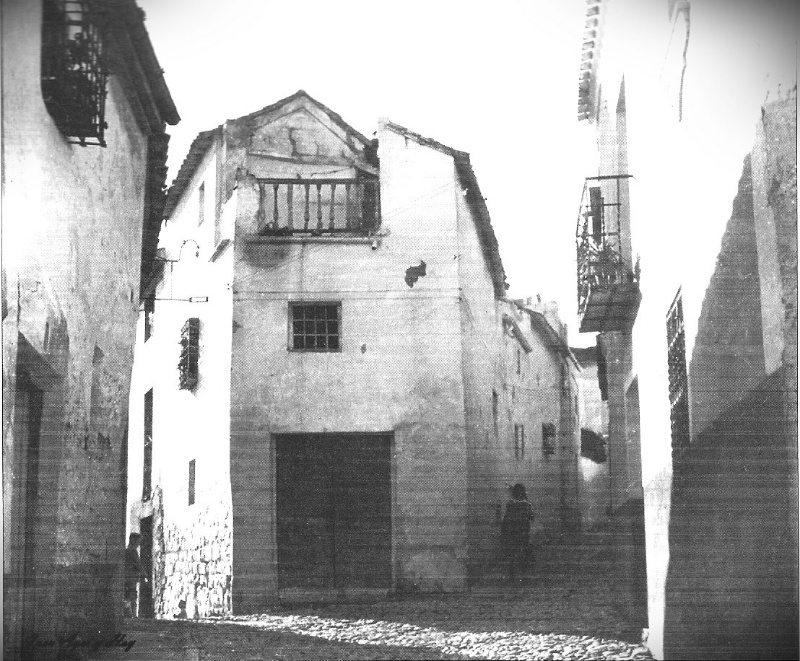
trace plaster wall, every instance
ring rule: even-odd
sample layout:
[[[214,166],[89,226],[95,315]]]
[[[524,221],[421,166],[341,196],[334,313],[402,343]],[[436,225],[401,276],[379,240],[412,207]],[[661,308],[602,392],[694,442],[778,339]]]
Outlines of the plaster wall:
[[[4,317],[4,458],[4,513],[10,522],[14,509],[13,458],[25,449],[13,435],[15,372],[17,366],[16,337],[21,333],[34,350],[57,367],[58,380],[46,394],[40,470],[40,522],[36,538],[43,569],[37,606],[37,628],[45,639],[60,631],[112,631],[121,616],[122,583],[119,567],[123,547],[124,483],[123,453],[130,371],[138,296],[148,137],[136,122],[117,76],[109,76],[106,108],[108,148],[74,146],[59,132],[44,105],[40,88],[41,3],[13,1],[3,5],[3,265],[8,316]],[[13,574],[20,549],[4,535],[4,572]],[[58,327],[60,340],[52,345],[50,333]],[[6,607],[7,619],[20,611]],[[5,619],[12,632],[17,624]]]
[[[608,521],[607,509],[610,502],[609,460],[599,464],[582,456],[579,461],[581,478],[581,509],[584,528],[592,529]],[[590,430],[607,437],[608,433],[608,406],[602,399],[598,383],[598,371],[596,361],[588,362],[581,359],[581,371],[578,378],[581,428]],[[608,445],[606,449],[608,458]]]
[[[665,316],[677,292],[681,291],[686,327],[686,350],[689,367],[692,437],[700,435],[728,404],[744,397],[765,373],[761,334],[763,318],[774,328],[775,316],[760,299],[759,268],[754,230],[748,164],[742,176],[742,164],[753,145],[754,131],[768,89],[774,95],[779,81],[789,90],[795,83],[793,43],[784,6],[777,3],[760,13],[753,2],[723,7],[710,3],[692,3],[688,47],[685,16],[679,14],[670,22],[665,6],[620,1],[609,4],[599,65],[601,97],[598,130],[599,171],[620,167],[619,147],[625,138],[629,173],[635,175],[630,194],[632,255],[641,257],[641,303],[630,343],[621,343],[619,361],[632,350],[632,364],[623,371],[616,395],[609,393],[612,439],[623,428],[614,424],[614,398],[623,402],[623,393],[638,376],[641,430],[642,471],[645,505],[650,648],[663,659],[664,587],[670,560],[668,540],[673,477],[670,430]],[[624,74],[626,135],[621,135],[614,117]],[[715,333],[729,334],[726,340],[709,341],[709,313],[716,305],[721,317],[714,322]],[[733,289],[723,296],[724,280],[714,275],[726,259],[732,265],[727,282]],[[751,225],[750,230],[724,233],[738,222]],[[725,344],[737,346],[727,361]],[[701,387],[708,396],[703,401],[695,396]]]
[[[395,587],[428,590],[452,590],[464,587],[466,551],[466,460],[463,380],[461,373],[460,309],[457,268],[455,174],[452,158],[385,129],[380,132],[382,229],[374,250],[370,240],[286,240],[252,237],[257,198],[255,190],[241,183],[238,190],[232,379],[231,473],[234,509],[234,597],[234,609],[247,610],[276,595],[273,434],[329,432],[394,432],[393,543]],[[341,301],[341,351],[328,353],[298,352],[287,349],[289,301]],[[405,269],[426,262],[426,274],[411,287],[405,283]]]
[[[181,598],[186,600],[188,614],[202,616],[231,613],[232,540],[230,478],[230,393],[233,249],[216,250],[214,201],[216,194],[217,151],[210,148],[189,185],[182,204],[178,205],[162,231],[161,244],[168,261],[164,263],[164,275],[152,294],[155,298],[151,335],[145,342],[144,313],[140,314],[137,332],[136,358],[131,391],[129,430],[131,441],[128,459],[128,531],[138,531],[142,518],[153,516],[153,574],[154,605],[156,616],[172,617]],[[191,390],[179,388],[180,331],[189,317],[200,319],[198,384]],[[152,493],[143,499],[144,423],[144,396],[153,389]],[[195,503],[189,504],[189,461],[195,461]],[[204,185],[205,212],[200,216],[200,185]]]

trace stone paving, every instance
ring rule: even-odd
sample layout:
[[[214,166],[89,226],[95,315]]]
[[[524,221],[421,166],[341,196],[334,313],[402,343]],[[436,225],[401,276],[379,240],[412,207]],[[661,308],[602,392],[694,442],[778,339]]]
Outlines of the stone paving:
[[[137,641],[129,651],[100,651],[91,658],[141,660],[201,659],[218,661],[278,659],[652,659],[648,651],[640,644],[641,630],[610,605],[610,579],[602,569],[580,562],[564,560],[563,549],[553,548],[524,582],[510,585],[499,579],[489,580],[461,595],[420,595],[388,599],[374,603],[277,606],[257,615],[189,621],[127,621],[126,638]]]

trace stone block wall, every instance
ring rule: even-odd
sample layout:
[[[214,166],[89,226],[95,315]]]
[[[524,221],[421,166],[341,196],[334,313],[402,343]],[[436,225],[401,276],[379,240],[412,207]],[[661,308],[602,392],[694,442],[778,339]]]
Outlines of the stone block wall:
[[[201,505],[192,515],[191,520],[181,522],[165,520],[161,497],[158,493],[154,497],[154,548],[153,555],[154,573],[153,582],[155,611],[157,617],[171,618],[178,610],[178,602],[182,599],[186,600],[186,609],[190,618],[232,614],[231,586],[232,574],[232,522],[230,506],[223,503]]]

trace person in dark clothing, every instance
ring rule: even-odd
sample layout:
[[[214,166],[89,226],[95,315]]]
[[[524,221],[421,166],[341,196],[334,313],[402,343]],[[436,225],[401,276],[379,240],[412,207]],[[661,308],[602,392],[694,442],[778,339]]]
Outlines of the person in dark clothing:
[[[125,555],[124,609],[126,617],[136,617],[137,603],[138,594],[137,590],[139,581],[147,582],[147,578],[144,574],[138,550],[141,538],[140,534],[134,532],[129,535],[129,543]]]
[[[511,490],[511,499],[507,502],[502,523],[502,539],[506,560],[509,580],[515,580],[524,570],[526,566],[529,547],[530,524],[534,517],[532,507],[527,498],[525,487],[520,483],[516,483]]]

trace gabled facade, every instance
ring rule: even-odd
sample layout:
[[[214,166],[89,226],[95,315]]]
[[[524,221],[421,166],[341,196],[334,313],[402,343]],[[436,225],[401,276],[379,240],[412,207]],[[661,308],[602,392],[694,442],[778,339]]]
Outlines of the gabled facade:
[[[625,540],[618,558],[621,575],[643,580],[620,581],[619,603],[641,614],[648,644],[658,658],[793,658],[797,657],[796,176],[796,10],[787,3],[706,3],[684,0],[656,3],[605,0],[588,2],[579,88],[579,118],[595,129],[597,159],[587,167],[586,189],[578,217],[578,299],[582,331],[596,332],[606,373],[609,417],[610,474],[618,540]]]
[[[336,598],[393,591],[463,590],[470,577],[497,569],[500,513],[512,481],[532,483],[543,470],[536,497],[556,478],[538,447],[541,426],[547,421],[569,446],[576,434],[563,432],[560,408],[533,413],[530,383],[538,373],[547,392],[560,393],[562,355],[542,343],[525,311],[505,299],[505,278],[488,213],[467,155],[382,119],[375,140],[368,139],[303,91],[197,137],[168,195],[163,246],[164,272],[141,323],[131,404],[129,471],[129,526],[142,531],[153,552],[153,611],[168,616],[183,597],[191,615],[253,611],[280,598]],[[542,531],[558,534],[557,499],[542,504]]]
[[[125,515],[126,425],[132,355],[141,290],[151,270],[162,212],[167,140],[164,127],[179,120],[145,29],[141,11],[132,0],[105,2],[13,1],[3,3],[2,40],[3,120],[3,203],[2,308],[3,346],[4,658],[48,658],[56,655],[59,636],[105,637],[118,631],[122,618],[122,585]]]

